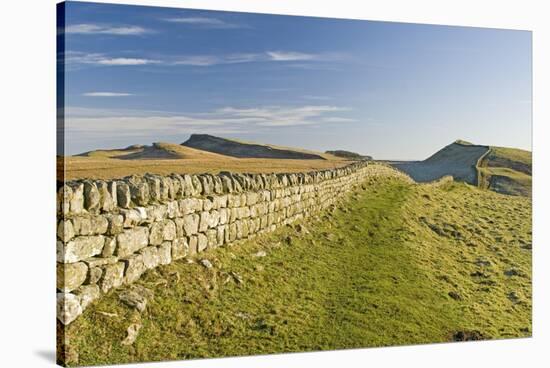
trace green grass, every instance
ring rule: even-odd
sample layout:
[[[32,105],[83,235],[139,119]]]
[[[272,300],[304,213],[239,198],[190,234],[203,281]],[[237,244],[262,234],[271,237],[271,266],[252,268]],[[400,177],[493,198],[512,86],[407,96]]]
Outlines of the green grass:
[[[532,156],[531,152],[519,149],[500,147],[491,147],[489,153],[480,160],[478,167],[480,182],[481,187],[490,189],[500,193],[525,196],[531,196],[532,192]]]
[[[142,315],[118,302],[118,291],[112,292],[92,306],[66,330],[69,363],[84,365],[301,351],[339,349],[452,341],[456,331],[474,332],[486,339],[531,336],[531,200],[524,197],[509,197],[463,184],[449,182],[439,185],[414,185],[395,179],[373,179],[361,189],[350,194],[344,203],[301,224],[282,228],[273,233],[200,255],[215,265],[209,270],[198,264],[179,261],[148,272],[138,283],[155,291],[155,295]],[[129,325],[138,320],[143,326],[133,346],[121,346]],[[262,249],[268,255],[260,258],[252,256]],[[109,317],[100,312],[116,313],[117,317]],[[242,284],[231,274],[242,277]]]

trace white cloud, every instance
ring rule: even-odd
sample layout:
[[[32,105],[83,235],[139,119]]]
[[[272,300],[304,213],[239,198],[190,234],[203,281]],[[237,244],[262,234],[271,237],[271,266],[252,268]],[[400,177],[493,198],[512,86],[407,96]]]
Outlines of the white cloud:
[[[88,24],[76,24],[65,27],[65,32],[69,34],[97,34],[118,35],[125,36],[138,35],[142,35],[147,33],[151,33],[153,31],[137,26],[112,26],[108,25]]]
[[[68,51],[65,55],[65,62],[69,64],[86,64],[93,65],[116,66],[131,66],[153,64],[161,63],[160,61],[151,59],[143,58],[114,57],[110,57],[100,53],[88,53],[73,51]]]
[[[108,136],[140,134],[153,137],[201,132],[217,133],[230,131],[236,133],[261,129],[269,129],[280,127],[315,125],[331,122],[347,122],[353,120],[331,115],[335,113],[348,111],[348,108],[333,106],[307,106],[265,106],[254,108],[242,108],[228,107],[206,112],[182,114],[178,113],[138,110],[110,110],[90,108],[66,107],[65,112],[65,128],[67,134],[78,134],[84,136],[90,134],[108,137]]]
[[[297,61],[310,60],[318,58],[318,55],[299,52],[285,51],[268,51],[267,54],[271,60],[276,61]]]
[[[76,51],[68,51],[65,55],[65,61],[69,64],[82,64],[112,66],[118,66],[122,65],[131,66],[148,65],[153,64],[169,66],[189,66],[206,67],[216,65],[261,62],[287,62],[300,60],[304,62],[331,61],[340,58],[334,54],[309,54],[291,51],[273,51],[254,53],[237,53],[221,55],[200,55],[162,56],[157,59],[130,57],[115,57],[100,53],[88,53]]]
[[[195,26],[203,28],[218,29],[224,29],[241,28],[244,26],[236,24],[227,22],[223,20],[217,18],[205,17],[177,17],[173,18],[167,18],[163,19],[164,21],[189,25]]]
[[[130,96],[134,95],[129,93],[113,92],[86,92],[88,93],[83,93],[83,96],[94,97],[116,97]]]

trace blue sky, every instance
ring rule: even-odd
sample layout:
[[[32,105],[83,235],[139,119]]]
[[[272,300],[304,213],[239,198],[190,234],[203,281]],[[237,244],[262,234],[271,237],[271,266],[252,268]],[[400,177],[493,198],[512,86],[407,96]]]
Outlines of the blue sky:
[[[423,159],[458,138],[477,143],[531,149],[531,32],[503,30],[226,12],[69,2],[66,7],[65,52],[65,135],[66,155],[99,148],[112,148],[163,141],[182,143],[193,133],[206,133],[232,138],[320,150],[345,149],[384,159]]]

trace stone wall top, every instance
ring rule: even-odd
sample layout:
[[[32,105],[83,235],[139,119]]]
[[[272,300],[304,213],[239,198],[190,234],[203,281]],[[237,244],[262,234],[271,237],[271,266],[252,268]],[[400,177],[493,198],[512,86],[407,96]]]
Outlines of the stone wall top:
[[[121,209],[126,209],[145,206],[151,204],[167,203],[175,200],[193,197],[203,197],[242,192],[275,189],[307,184],[315,184],[328,180],[348,175],[368,165],[367,161],[359,161],[340,168],[322,170],[303,173],[251,174],[224,172],[217,174],[173,174],[165,176],[151,174],[127,176],[121,179],[105,180],[80,179],[66,182],[58,188],[57,205],[58,214],[68,216],[89,213],[93,214],[108,213]]]

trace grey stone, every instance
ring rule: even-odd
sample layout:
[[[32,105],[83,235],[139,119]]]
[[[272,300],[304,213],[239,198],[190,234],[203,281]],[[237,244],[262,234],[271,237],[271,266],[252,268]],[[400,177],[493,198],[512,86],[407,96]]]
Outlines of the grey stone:
[[[143,257],[143,262],[146,268],[150,269],[154,268],[158,266],[160,261],[158,248],[155,246],[147,246],[149,247],[141,248],[140,253]]]
[[[88,181],[84,182],[84,205],[86,209],[90,212],[98,212],[100,208],[100,194],[98,189],[95,183]]]
[[[205,250],[207,248],[208,242],[207,236],[199,232],[198,237],[197,248],[197,252],[201,252]]]
[[[188,236],[196,234],[198,232],[200,219],[199,215],[195,214],[190,214],[192,215],[187,215],[183,217],[183,229],[184,235],[188,235]]]
[[[196,235],[194,235],[189,237],[189,256],[193,256],[197,254],[198,252],[198,236]]]
[[[144,227],[137,227],[133,229],[127,229],[122,233],[117,235],[117,244],[116,255],[120,257],[125,257],[134,253],[140,249],[148,245],[148,240],[149,236],[148,229]]]
[[[91,218],[88,216],[77,216],[72,219],[73,227],[74,233],[75,231],[75,235],[83,235],[83,236],[92,234],[92,225]]]
[[[71,221],[69,220],[61,220],[58,225],[57,234],[58,238],[65,242],[66,242],[72,239],[75,235],[75,233],[73,225]]]
[[[117,262],[116,264],[108,265],[104,267],[103,276],[99,283],[102,292],[104,293],[108,292],[111,288],[115,288],[121,286],[123,281],[124,276],[124,272],[125,266],[123,262]]]
[[[187,198],[179,201],[179,209],[181,214],[184,215],[191,214],[193,213],[202,211],[203,207],[202,201],[200,199],[194,198]]]
[[[123,232],[124,218],[123,216],[118,214],[113,214],[115,215],[111,215],[107,216],[108,224],[107,234],[112,235],[116,235]]]
[[[158,247],[159,260],[159,264],[164,265],[170,264],[172,260],[171,255],[172,246],[172,242],[167,241],[162,244],[162,245]]]
[[[217,230],[215,229],[208,229],[206,233],[208,244],[208,248],[212,249],[213,248],[217,247]]]
[[[201,260],[200,261],[200,262],[204,267],[208,269],[212,269],[213,267],[212,263],[207,259],[203,259]]]
[[[164,238],[163,234],[164,224],[163,222],[156,222],[151,225],[150,229],[149,240],[149,244],[154,245],[159,245],[163,243]]]
[[[80,300],[81,309],[85,310],[93,301],[97,300],[101,296],[99,286],[95,285],[83,285],[73,293],[78,296]]]
[[[64,292],[69,292],[74,290],[80,286],[85,282],[87,275],[88,271],[88,267],[85,263],[81,262],[66,264],[61,263],[57,263],[57,289]]]
[[[167,240],[170,241],[175,239],[176,237],[176,227],[174,221],[170,220],[165,220],[163,224],[163,231],[162,229],[163,240]]]
[[[204,232],[209,228],[210,220],[210,213],[205,211],[202,211],[200,215],[200,219],[198,231],[200,232]]]
[[[93,234],[104,234],[107,232],[109,224],[107,218],[101,215],[95,215],[90,218],[92,235]]]
[[[118,262],[118,257],[112,256],[108,256],[110,257],[95,257],[89,258],[83,261],[88,265],[89,268],[92,268],[104,266],[110,264],[114,264]]]
[[[84,186],[83,184],[79,184],[72,188],[72,194],[70,198],[70,212],[77,214],[82,213],[84,209]]]
[[[100,196],[100,209],[103,211],[107,212],[113,210],[115,206],[115,204],[112,197],[111,192],[107,183],[103,181],[100,181],[96,183]]]
[[[104,245],[104,236],[100,235],[95,236],[83,236],[77,237],[66,243],[58,242],[57,257],[57,261],[61,263],[73,263],[92,257],[101,253]]]
[[[144,206],[148,204],[150,197],[149,187],[146,181],[142,181],[141,179],[133,178],[129,181],[129,186],[131,198],[134,203],[140,206]]]
[[[82,314],[83,310],[80,304],[80,298],[74,294],[68,293],[57,293],[57,318],[62,324],[67,325],[74,321],[78,316]]]
[[[116,238],[114,237],[105,237],[104,246],[101,255],[103,257],[109,257],[113,255],[115,251],[116,247]]]
[[[179,208],[178,203],[177,201],[171,201],[166,204],[167,208],[167,214],[168,218],[173,219],[178,216],[179,212]]]
[[[119,300],[120,300],[129,307],[137,309],[140,312],[144,312],[146,308],[147,304],[147,298],[143,295],[135,290],[131,289],[129,290],[125,290],[119,293]]]
[[[129,208],[129,207],[131,203],[131,196],[130,189],[127,183],[123,181],[120,181],[116,183],[117,196],[117,203],[119,207],[125,208]]]
[[[187,241],[186,238],[176,238],[172,243],[172,247],[171,251],[172,257],[173,260],[177,260],[186,257],[189,251],[189,246]]]
[[[125,263],[124,279],[124,283],[129,284],[134,282],[138,280],[142,274],[147,270],[143,261],[143,256],[140,254],[133,254],[121,260]]]
[[[103,268],[99,267],[94,267],[96,268],[90,268],[88,274],[85,284],[96,284],[100,281],[102,276],[103,276]]]
[[[140,323],[131,323],[127,330],[127,334],[126,338],[121,341],[121,344],[124,345],[128,346],[133,344],[137,338],[140,328],[141,330],[142,324]]]
[[[70,206],[72,198],[73,192],[72,188],[66,185],[63,185],[59,190],[58,196],[61,203],[60,202],[61,211],[63,215],[66,215],[70,213]]]

